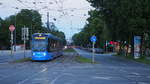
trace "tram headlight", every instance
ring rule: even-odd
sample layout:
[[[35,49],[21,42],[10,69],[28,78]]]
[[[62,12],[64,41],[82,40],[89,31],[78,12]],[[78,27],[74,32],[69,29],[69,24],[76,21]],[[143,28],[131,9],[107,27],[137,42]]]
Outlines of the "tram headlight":
[[[35,53],[32,54],[35,55]]]
[[[43,53],[44,56],[46,56],[46,53]]]

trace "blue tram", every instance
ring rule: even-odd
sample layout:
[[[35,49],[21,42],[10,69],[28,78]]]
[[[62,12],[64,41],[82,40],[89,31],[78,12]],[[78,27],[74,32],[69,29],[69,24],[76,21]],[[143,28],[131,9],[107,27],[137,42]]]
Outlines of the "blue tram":
[[[50,60],[58,56],[62,55],[62,47],[63,47],[61,39],[60,39],[53,35],[49,33],[36,33],[32,35],[32,39],[31,43],[32,47],[31,45],[32,49],[32,60],[39,61]]]

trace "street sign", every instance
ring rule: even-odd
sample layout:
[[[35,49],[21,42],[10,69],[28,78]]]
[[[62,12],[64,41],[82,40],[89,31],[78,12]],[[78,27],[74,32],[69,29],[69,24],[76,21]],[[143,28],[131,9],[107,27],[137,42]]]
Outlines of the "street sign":
[[[29,40],[29,28],[22,28],[22,40]]]
[[[97,39],[96,36],[95,37],[94,35],[90,38],[91,42],[96,42]]]
[[[24,42],[24,57],[25,59],[25,55],[26,45],[26,40],[29,40],[29,28],[24,27],[23,29],[22,27],[22,39]]]
[[[9,29],[12,33],[15,29],[14,25],[10,25],[9,28]]]
[[[92,43],[92,52],[93,50],[92,59],[92,63],[95,63],[95,43],[97,39],[95,35],[93,35],[90,39]]]
[[[11,41],[10,39],[11,43],[11,54],[12,56],[13,46],[13,32],[15,29],[14,25],[11,25],[10,24],[9,29],[11,32]]]

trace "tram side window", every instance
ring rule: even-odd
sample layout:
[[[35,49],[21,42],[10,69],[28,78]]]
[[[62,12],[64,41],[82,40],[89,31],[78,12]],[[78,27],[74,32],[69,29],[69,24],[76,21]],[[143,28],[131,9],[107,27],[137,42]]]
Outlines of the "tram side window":
[[[48,39],[48,45],[47,49],[49,53],[51,51],[50,47],[51,49],[50,45],[51,47],[51,41],[52,40]]]
[[[61,46],[62,47],[60,42],[57,40],[49,39],[48,42],[48,50],[49,52],[61,50]]]
[[[56,43],[55,45],[55,40],[51,39],[49,39],[48,42],[48,51],[50,52],[51,51],[55,51]]]

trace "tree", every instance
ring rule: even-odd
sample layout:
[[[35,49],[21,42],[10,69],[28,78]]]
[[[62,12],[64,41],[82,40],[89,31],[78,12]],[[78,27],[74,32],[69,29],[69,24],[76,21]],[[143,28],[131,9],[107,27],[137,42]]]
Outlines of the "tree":
[[[0,45],[0,49],[7,49],[9,47],[10,41],[10,36],[9,38],[10,33],[8,28],[9,28],[8,24],[10,23],[6,21],[1,19],[0,22],[1,23],[0,28],[0,43],[1,41]]]
[[[17,44],[21,44],[24,42],[21,39],[21,32],[22,34],[21,30],[23,27],[27,27],[29,28],[30,36],[30,40],[33,33],[53,33],[57,36],[63,39],[64,45],[65,43],[66,42],[64,33],[57,30],[50,31],[49,29],[43,26],[42,25],[41,16],[38,12],[34,10],[22,9],[18,14],[14,15],[12,15],[8,17],[4,20],[3,21],[0,17],[0,40],[1,42],[0,47],[7,47],[4,49],[9,49],[10,47],[10,34],[9,27],[10,25],[14,25],[16,29],[15,28],[16,32],[16,42]],[[30,45],[30,41],[31,40],[27,41],[27,45],[29,46]],[[15,37],[15,33],[14,31],[14,35]]]
[[[89,11],[90,18],[89,16],[88,20],[87,18],[88,24],[86,24],[84,28],[83,27],[82,31],[77,34],[76,33],[73,37],[74,44],[78,45],[82,46],[81,45],[85,47],[88,47],[90,44],[91,46],[90,37],[93,35],[97,36],[97,40],[98,39],[96,43],[96,47],[103,47],[104,40],[103,39],[101,36],[102,36],[103,27],[104,25],[102,24],[104,24],[101,19],[102,17],[100,14],[100,12],[96,10],[91,10],[93,11]]]
[[[150,16],[149,17],[150,9],[150,0],[86,0],[90,2],[92,6],[96,8],[96,10],[100,11],[102,16],[104,17],[103,21],[104,21],[108,30],[110,31],[111,37],[114,40],[120,40],[122,44],[125,40],[129,44],[133,43],[132,42],[132,36],[135,35],[140,35],[144,37],[145,37],[144,35],[145,33],[149,35],[148,36],[150,35]]]

